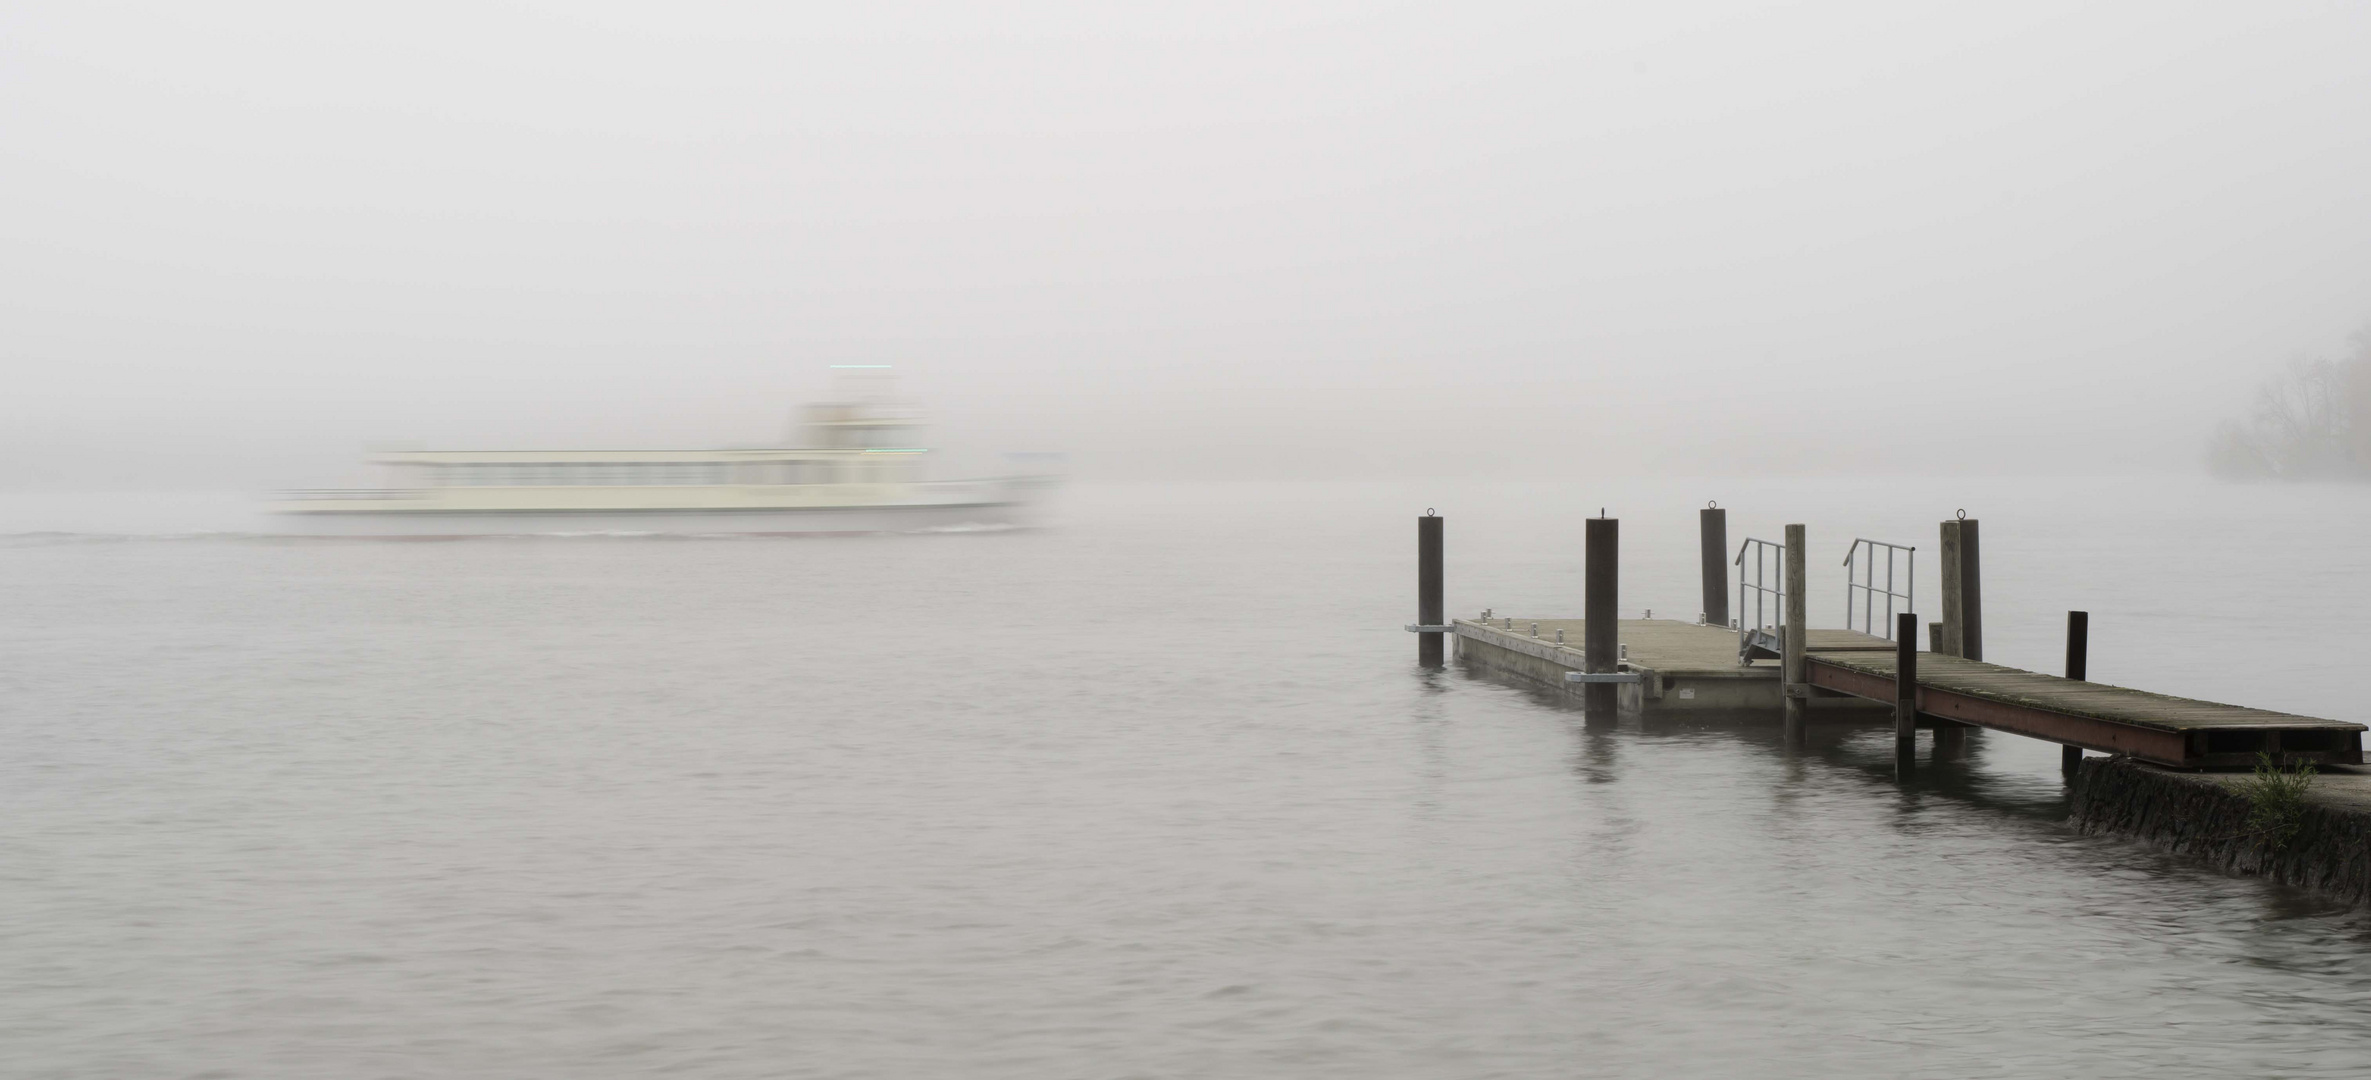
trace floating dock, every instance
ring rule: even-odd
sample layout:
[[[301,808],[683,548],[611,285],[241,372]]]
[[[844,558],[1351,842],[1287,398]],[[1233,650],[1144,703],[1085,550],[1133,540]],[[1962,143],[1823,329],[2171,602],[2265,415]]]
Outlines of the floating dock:
[[[1616,672],[1639,676],[1616,684],[1617,706],[1623,712],[1779,710],[1785,697],[1780,670],[1775,664],[1741,665],[1738,632],[1727,628],[1674,620],[1618,619]],[[1453,620],[1458,657],[1471,666],[1499,672],[1577,694],[1588,684],[1567,676],[1585,671],[1585,619],[1495,617]],[[1892,643],[1853,631],[1813,630],[1808,634],[1816,647],[1893,649]],[[1866,711],[1866,703],[1843,694],[1825,694],[1819,704]]]

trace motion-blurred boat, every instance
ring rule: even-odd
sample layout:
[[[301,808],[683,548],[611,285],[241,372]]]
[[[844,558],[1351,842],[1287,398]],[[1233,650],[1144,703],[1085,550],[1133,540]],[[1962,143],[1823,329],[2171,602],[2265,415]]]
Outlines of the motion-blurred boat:
[[[404,486],[373,489],[319,489],[282,492],[270,507],[284,531],[314,535],[395,536],[622,533],[673,534],[874,532],[1010,524],[1057,479],[1047,474],[936,481],[925,479],[930,450],[912,444],[923,420],[919,411],[875,399],[807,406],[804,447],[697,450],[412,451],[374,454],[370,460],[395,472]]]

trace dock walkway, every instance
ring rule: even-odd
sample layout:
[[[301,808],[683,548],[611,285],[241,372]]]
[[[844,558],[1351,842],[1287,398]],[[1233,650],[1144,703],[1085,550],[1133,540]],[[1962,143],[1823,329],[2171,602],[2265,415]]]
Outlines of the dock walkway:
[[[2259,752],[2337,763],[2361,764],[2361,724],[2204,701],[2095,682],[2078,680],[1924,651],[1916,660],[1917,710],[1922,714],[2178,767],[2248,766]],[[1807,649],[1808,680],[1812,686],[1888,702],[1895,696],[1896,657],[1889,651],[1823,651],[1814,644]]]
[[[1922,652],[1917,662],[1917,711],[1929,724],[1968,724],[2176,767],[2248,766],[2260,751],[2332,764],[2361,764],[2361,724],[2196,700]],[[1775,708],[1784,695],[1777,663],[1739,664],[1737,632],[1723,627],[1668,620],[1619,620],[1623,656],[1618,669],[1639,676],[1621,689],[1620,708],[1637,712]],[[1563,690],[1565,673],[1583,670],[1584,619],[1499,618],[1453,620],[1460,658]],[[1806,633],[1807,675],[1820,711],[1890,709],[1894,695],[1895,643],[1851,630],[1811,629]]]

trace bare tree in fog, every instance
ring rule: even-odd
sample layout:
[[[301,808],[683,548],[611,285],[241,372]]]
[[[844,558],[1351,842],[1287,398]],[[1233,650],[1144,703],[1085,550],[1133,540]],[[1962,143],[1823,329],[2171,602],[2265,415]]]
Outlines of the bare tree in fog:
[[[2208,464],[2219,475],[2233,478],[2322,479],[2371,479],[2371,327],[2353,335],[2347,355],[2338,360],[2296,360],[2260,387],[2253,412],[2247,419],[2226,421],[2214,436]]]

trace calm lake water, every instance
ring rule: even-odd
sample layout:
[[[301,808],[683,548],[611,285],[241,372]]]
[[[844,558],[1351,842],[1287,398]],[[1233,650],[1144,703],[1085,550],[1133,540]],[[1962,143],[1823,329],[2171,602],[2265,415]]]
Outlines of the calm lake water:
[[[1624,520],[1624,608],[1693,617],[1696,506],[1730,506],[1732,539],[1810,523],[1816,623],[1840,620],[1844,547],[1854,535],[1933,546],[1936,522],[1963,506],[1983,522],[1988,657],[2053,670],[2066,608],[2091,610],[2096,679],[2350,719],[2371,716],[2356,678],[2371,578],[2371,491],[2122,479],[2063,481],[1873,479],[1540,485],[1077,487],[1041,529],[828,539],[540,538],[398,543],[173,534],[219,527],[192,503],[16,502],[0,524],[0,960],[0,1076],[607,1077],[2360,1076],[2371,1070],[2371,920],[2258,881],[2220,877],[2119,840],[2070,835],[2053,746],[1978,733],[1968,758],[1897,787],[1884,729],[1820,728],[1808,752],[1782,753],[1772,725],[1585,725],[1577,713],[1521,689],[1413,665],[1412,517],[1435,505],[1447,516],[1451,611],[1578,615],[1581,520],[1603,506]]]

